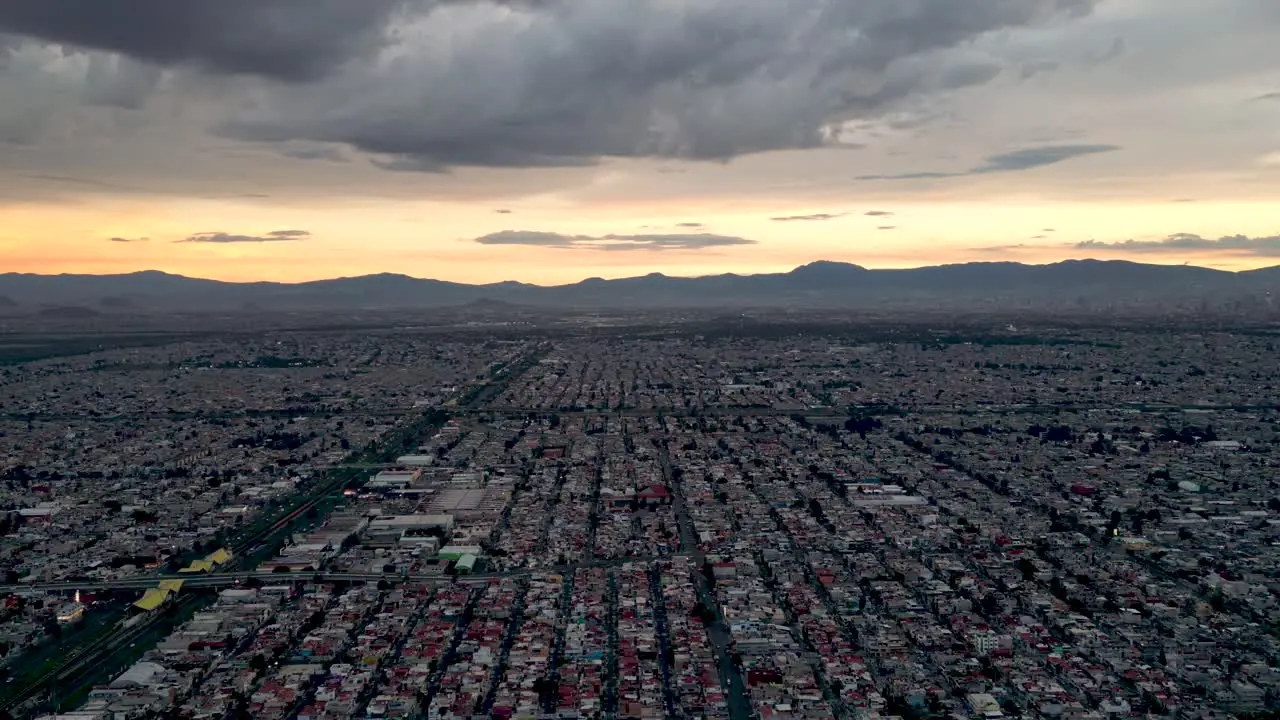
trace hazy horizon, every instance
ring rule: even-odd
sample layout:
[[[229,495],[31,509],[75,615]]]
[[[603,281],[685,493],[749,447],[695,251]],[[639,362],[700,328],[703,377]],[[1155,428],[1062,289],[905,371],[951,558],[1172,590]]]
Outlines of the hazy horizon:
[[[731,275],[739,276],[785,274],[815,263],[830,263],[855,266],[874,271],[905,271],[938,267],[944,265],[965,265],[1010,263],[1030,267],[1044,267],[1071,262],[1126,262],[1164,267],[1189,267],[1232,273],[1280,268],[1280,262],[1248,268],[1230,270],[1191,263],[1175,262],[1159,262],[1140,257],[1136,258],[1077,257],[1035,262],[1015,260],[976,260],[957,263],[948,263],[890,266],[875,266],[849,261],[816,260],[799,265],[741,273],[731,271],[679,274],[651,271],[598,276],[586,276],[561,282],[533,282],[514,277],[482,282],[469,282],[448,277],[421,275],[390,270],[357,274],[343,274],[296,279],[273,279],[269,277],[230,280],[196,273],[181,273],[149,268],[111,273],[80,273],[74,272],[40,273],[5,271],[0,274],[34,275],[47,277],[68,276],[98,277],[109,276],[123,276],[156,273],[196,280],[208,280],[236,284],[277,283],[286,285],[381,276],[396,276],[419,280],[438,281],[479,286],[512,283],[538,287],[554,287],[574,284],[596,279],[609,280],[630,279],[656,275],[673,278],[695,279]]]

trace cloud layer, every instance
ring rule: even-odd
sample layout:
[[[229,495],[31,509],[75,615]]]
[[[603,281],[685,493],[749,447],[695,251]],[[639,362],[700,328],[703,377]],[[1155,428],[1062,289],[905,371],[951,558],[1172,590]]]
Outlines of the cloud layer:
[[[698,250],[721,247],[754,245],[755,241],[739,237],[704,233],[688,234],[642,234],[630,235],[612,234],[600,236],[570,235],[548,232],[514,230],[494,233],[477,238],[473,242],[484,245],[507,246],[528,246],[563,249],[585,249],[611,251],[652,250]]]
[[[260,235],[253,235],[233,234],[222,232],[213,232],[197,233],[176,242],[183,243],[197,243],[220,244],[281,242],[302,240],[311,237],[311,232],[303,230],[279,230]]]
[[[1074,245],[1078,249],[1092,251],[1130,253],[1184,253],[1188,251],[1205,251],[1266,257],[1280,257],[1280,236],[1252,237],[1241,235],[1222,236],[1216,240],[1189,233],[1178,233],[1160,240],[1150,241],[1127,240],[1118,242],[1084,241]]]
[[[136,63],[172,70],[169,86],[218,94],[214,123],[226,137],[268,142],[301,141],[346,145],[374,155],[382,168],[406,171],[438,171],[457,165],[508,166],[578,165],[602,156],[657,156],[716,159],[775,149],[813,147],[832,142],[842,121],[880,114],[915,93],[984,84],[1002,71],[990,61],[956,61],[941,54],[986,34],[1089,13],[1098,0],[865,0],[675,0],[659,3],[624,0],[189,0],[122,0],[105,5],[74,0],[0,0],[0,32],[120,54]],[[161,85],[155,73],[124,77],[102,102],[136,106],[144,93]],[[311,148],[289,155],[334,158]],[[240,78],[210,85],[209,76]]]

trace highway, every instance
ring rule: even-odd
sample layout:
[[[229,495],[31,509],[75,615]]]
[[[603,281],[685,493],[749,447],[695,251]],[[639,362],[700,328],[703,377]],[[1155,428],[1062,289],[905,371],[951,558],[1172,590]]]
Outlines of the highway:
[[[700,548],[692,520],[687,510],[683,493],[675,479],[668,446],[664,442],[659,448],[659,460],[664,478],[673,491],[674,511],[676,515],[682,545],[694,559],[696,569],[695,576],[699,600],[712,614],[711,620],[706,625],[707,635],[716,656],[730,720],[747,720],[754,715],[744,680],[737,664],[732,661],[733,641],[723,615],[723,610],[716,596],[705,568],[707,560],[705,553]]]
[[[142,590],[157,587],[162,580],[182,580],[184,588],[226,587],[241,584],[253,578],[268,584],[279,584],[300,581],[339,582],[372,582],[413,583],[417,584],[444,583],[478,584],[501,578],[516,578],[538,573],[570,574],[579,569],[617,567],[629,562],[647,562],[684,555],[688,553],[675,553],[661,556],[628,556],[562,565],[554,565],[537,568],[514,568],[509,570],[458,576],[435,574],[371,573],[325,571],[287,573],[259,570],[206,573],[148,575],[97,582],[58,582],[5,585],[0,585],[0,594],[27,591],[52,592],[90,592],[98,590]]]

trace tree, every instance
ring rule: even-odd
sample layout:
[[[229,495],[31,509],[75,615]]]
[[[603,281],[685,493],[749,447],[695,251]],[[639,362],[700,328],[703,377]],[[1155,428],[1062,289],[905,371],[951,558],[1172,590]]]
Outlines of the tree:
[[[136,508],[131,512],[130,517],[137,523],[153,523],[158,520],[158,516],[147,510],[140,508]]]
[[[691,615],[696,618],[705,625],[709,624],[713,621],[715,616],[713,611],[709,608],[700,599],[691,611]]]
[[[1050,593],[1059,598],[1064,600],[1067,594],[1067,590],[1061,578],[1054,576],[1050,582]]]
[[[1046,431],[1044,435],[1044,439],[1049,442],[1070,442],[1075,439],[1075,435],[1072,429],[1066,426],[1054,426]]]
[[[876,417],[851,417],[845,422],[844,426],[847,431],[853,433],[857,433],[861,438],[865,439],[867,433],[871,431],[882,427],[882,422]]]
[[[1002,608],[998,598],[995,593],[988,593],[982,597],[980,603],[984,614],[989,616],[997,614],[1001,612]]]

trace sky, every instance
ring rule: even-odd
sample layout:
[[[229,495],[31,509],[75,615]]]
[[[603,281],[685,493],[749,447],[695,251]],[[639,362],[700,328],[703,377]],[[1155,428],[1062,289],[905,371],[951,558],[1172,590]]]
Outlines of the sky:
[[[152,269],[217,279],[294,281],[387,272],[467,282],[565,283],[592,277],[778,272],[818,259],[897,268],[972,261],[1050,262],[1083,257],[1240,269],[1280,264],[1280,3],[1272,0],[206,0],[0,0],[0,272],[115,273]]]

